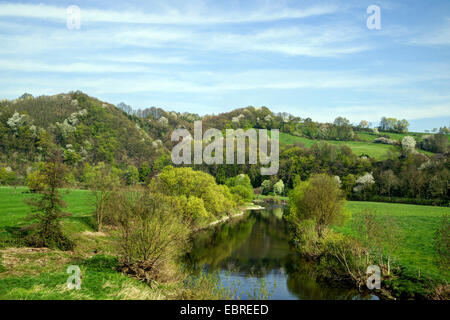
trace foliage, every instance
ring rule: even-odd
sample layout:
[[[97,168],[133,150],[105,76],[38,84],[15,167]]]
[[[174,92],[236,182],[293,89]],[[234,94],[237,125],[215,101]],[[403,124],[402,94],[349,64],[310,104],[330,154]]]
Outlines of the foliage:
[[[428,135],[424,136],[422,140],[423,141],[420,141],[418,146],[423,150],[424,150],[436,153],[443,153],[448,150],[448,140],[447,136],[443,133],[437,133],[439,134]]]
[[[87,185],[92,191],[93,196],[96,204],[95,215],[97,223],[98,231],[102,231],[104,216],[104,214],[106,203],[113,194],[114,189],[120,187],[120,181],[117,172],[105,163],[101,162],[99,164],[90,170],[85,171],[84,179]]]
[[[394,118],[390,118],[382,117],[379,128],[382,131],[386,131],[402,133],[408,131],[409,123],[408,121],[404,119],[402,120],[398,120]]]
[[[15,183],[17,179],[16,173],[9,167],[0,167],[0,185],[11,185]]]
[[[415,139],[411,136],[406,136],[402,139],[401,143],[403,151],[406,154],[411,152],[415,152],[415,147],[416,143]]]
[[[143,190],[130,190],[117,192],[109,199],[108,216],[117,228],[116,236],[120,267],[122,271],[150,283],[154,280],[165,281],[172,279],[177,270],[175,269],[177,260],[182,256],[187,248],[189,232],[188,224],[173,209],[169,200],[164,195],[157,193],[150,193],[149,189]]]
[[[284,191],[285,187],[283,181],[280,179],[278,182],[273,185],[273,190],[275,195],[280,196],[284,194]]]
[[[206,173],[199,171],[195,171],[191,168],[175,168],[171,166],[166,166],[152,183],[152,189],[165,195],[170,196],[179,196],[183,195],[187,198],[193,196],[202,199],[205,207],[206,211],[218,217],[224,214],[228,214],[236,206],[228,187],[223,185],[217,185],[213,177]]]
[[[325,174],[319,174],[311,177],[308,181],[301,183],[294,188],[291,193],[289,202],[290,208],[290,213],[296,219],[300,220],[313,219],[316,224],[316,231],[319,237],[324,236],[327,227],[331,224],[335,224],[341,222],[345,216],[343,210],[345,203],[345,199],[342,191],[337,184],[335,179]]]
[[[27,231],[26,240],[30,245],[41,247],[55,247],[66,250],[73,249],[73,244],[63,233],[61,227],[60,220],[65,214],[61,211],[66,205],[62,200],[58,190],[63,184],[64,177],[67,172],[67,168],[62,163],[61,155],[55,152],[46,164],[44,164],[40,174],[42,188],[36,190],[42,197],[33,199],[28,202],[34,209],[34,213],[27,218],[30,220],[38,220],[33,224],[29,225],[23,229]]]
[[[253,198],[253,189],[252,185],[248,176],[243,174],[241,174],[234,177],[227,179],[225,183],[228,187],[233,195],[236,195],[236,201],[238,202],[251,201]]]
[[[269,195],[273,187],[272,181],[268,179],[265,179],[261,184],[262,194],[265,195]]]

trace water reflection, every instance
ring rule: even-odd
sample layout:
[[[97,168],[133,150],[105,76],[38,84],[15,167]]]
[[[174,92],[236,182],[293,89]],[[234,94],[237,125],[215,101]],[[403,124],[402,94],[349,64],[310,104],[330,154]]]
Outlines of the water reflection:
[[[237,220],[234,220],[198,234],[193,241],[192,251],[187,256],[187,263],[193,272],[218,272],[223,285],[229,288],[238,286],[241,298],[245,299],[253,297],[249,292],[254,292],[262,283],[270,293],[270,299],[370,299],[375,297],[370,296],[362,297],[357,291],[346,288],[336,288],[317,281],[314,271],[314,264],[302,260],[290,249],[287,229],[282,217],[284,208],[280,206],[274,206],[263,210],[250,212]]]

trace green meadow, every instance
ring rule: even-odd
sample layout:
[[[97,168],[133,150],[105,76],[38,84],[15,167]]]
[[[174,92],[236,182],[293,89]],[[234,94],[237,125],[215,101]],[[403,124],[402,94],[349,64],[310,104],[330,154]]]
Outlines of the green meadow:
[[[33,197],[26,187],[0,187],[0,300],[17,299],[103,299],[144,299],[149,300],[189,298],[192,290],[191,296],[198,299],[199,285],[195,283],[195,288],[180,282],[157,284],[151,287],[134,278],[124,275],[116,270],[118,263],[114,253],[110,237],[96,231],[92,224],[94,204],[89,191],[81,190],[64,190],[63,198],[67,205],[66,211],[73,215],[62,220],[64,232],[76,243],[75,251],[71,252],[41,248],[32,248],[16,246],[10,242],[6,245],[1,241],[10,240],[11,230],[27,223],[24,219],[30,213],[30,209],[24,200]],[[68,290],[66,283],[69,276],[66,272],[69,265],[79,265],[82,275],[82,284],[80,290]],[[205,288],[205,298],[218,298],[213,296]],[[202,281],[210,281],[209,278]]]
[[[340,146],[347,145],[352,151],[352,152],[358,156],[363,155],[367,155],[378,160],[384,160],[388,158],[390,153],[399,154],[399,148],[391,145],[381,144],[372,142],[378,135],[367,133],[358,133],[358,138],[364,141],[347,141],[325,140],[315,140],[296,136],[280,132],[280,145],[288,145],[296,143],[302,143],[305,147],[309,147],[316,143],[324,141],[331,145]],[[397,134],[389,133],[391,139],[400,139],[409,134]],[[410,134],[418,141],[422,134]],[[433,153],[417,149],[417,151],[431,156]]]
[[[347,209],[351,212],[353,217],[367,210],[372,210],[381,217],[387,214],[393,218],[400,230],[401,238],[401,242],[395,254],[395,261],[402,266],[409,275],[416,276],[420,273],[421,276],[428,277],[435,279],[448,280],[448,274],[444,275],[436,266],[433,260],[434,253],[433,244],[433,240],[434,234],[439,225],[442,216],[446,214],[450,214],[450,208],[404,204],[351,201],[347,203]],[[338,231],[355,237],[359,237],[352,219],[350,219],[342,226],[337,226],[333,228]]]
[[[325,141],[332,145],[341,146],[345,145],[349,147],[353,152],[355,154],[359,156],[365,154],[369,156],[378,160],[382,160],[387,158],[389,152],[398,153],[398,148],[390,145],[382,144],[378,144],[369,142],[355,141],[345,141],[323,140],[314,140],[303,137],[294,136],[289,134],[283,133],[280,132],[280,145],[287,145],[297,143],[302,143],[305,147],[309,147],[316,143],[321,141]]]

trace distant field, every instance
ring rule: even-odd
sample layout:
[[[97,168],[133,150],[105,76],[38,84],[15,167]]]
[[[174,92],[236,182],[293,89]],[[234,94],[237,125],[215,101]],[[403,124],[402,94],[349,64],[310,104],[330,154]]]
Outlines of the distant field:
[[[417,275],[419,268],[422,275],[440,279],[445,279],[449,281],[447,273],[447,278],[436,268],[433,262],[433,238],[435,230],[438,228],[441,217],[445,214],[450,214],[450,208],[446,207],[439,207],[386,203],[364,202],[350,201],[347,205],[347,209],[351,212],[353,216],[360,214],[365,209],[374,209],[378,215],[383,215],[387,213],[395,219],[403,233],[403,239],[399,248],[395,255],[398,262],[408,268],[407,272]],[[357,237],[357,233],[351,219],[344,226],[334,227],[337,231]]]
[[[421,141],[423,137],[423,136],[431,134],[429,133],[414,132],[402,133],[380,132],[379,135],[373,134],[375,133],[363,132],[357,132],[357,137],[361,140],[372,142],[376,137],[383,135],[381,136],[389,136],[390,139],[398,140],[400,141],[406,136],[413,136],[417,142]],[[450,143],[450,135],[447,135],[447,138]]]
[[[352,149],[353,153],[359,156],[365,154],[369,155],[369,156],[378,160],[385,160],[388,156],[388,152],[399,153],[399,148],[391,145],[373,143],[372,141],[378,136],[370,133],[358,133],[358,138],[364,141],[346,141],[324,140],[314,140],[303,137],[300,137],[280,132],[280,144],[285,145],[294,144],[295,142],[299,142],[303,144],[307,147],[309,147],[316,143],[323,141],[336,146],[346,145]],[[386,133],[393,139],[401,140],[405,136],[409,134],[400,134]],[[423,134],[419,133],[414,133],[412,134],[415,138],[417,142]],[[417,151],[429,155],[433,153],[417,149]]]
[[[346,145],[352,149],[353,153],[359,156],[359,155],[366,154],[373,158],[380,160],[386,159],[389,151],[396,153],[398,153],[398,148],[390,145],[381,144],[377,144],[369,142],[351,141],[342,141],[326,140],[327,143],[338,146]],[[295,142],[299,142],[303,144],[307,147],[309,147],[314,144],[320,142],[320,140],[314,140],[302,137],[299,137],[284,133],[280,133],[280,143],[283,145],[293,144]]]
[[[11,187],[0,187],[0,235],[5,229],[5,227],[14,227],[25,223],[24,218],[31,212],[31,208],[24,202],[25,199],[34,197],[35,195],[27,192],[29,188],[23,187],[18,187],[15,189]],[[94,208],[94,203],[89,191],[83,190],[69,190],[71,192],[63,191],[63,200],[67,203],[67,207],[63,210],[72,214],[72,216],[64,219],[65,224],[75,231],[79,231],[85,229],[83,218],[91,216]]]

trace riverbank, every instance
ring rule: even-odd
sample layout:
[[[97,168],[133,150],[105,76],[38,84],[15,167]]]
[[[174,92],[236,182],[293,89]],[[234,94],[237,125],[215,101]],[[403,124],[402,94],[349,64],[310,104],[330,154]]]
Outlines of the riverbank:
[[[387,203],[377,203],[354,201],[349,201],[345,207],[348,217],[344,224],[331,226],[331,230],[335,233],[334,238],[343,236],[343,243],[347,243],[348,247],[342,248],[326,241],[324,245],[328,248],[333,248],[334,252],[350,254],[354,257],[356,252],[369,252],[364,247],[364,236],[358,222],[363,214],[373,212],[376,221],[383,221],[388,215],[395,227],[398,240],[390,248],[390,276],[385,261],[380,263],[382,271],[382,291],[375,293],[383,299],[444,299],[449,297],[450,289],[448,285],[450,278],[448,270],[439,269],[435,259],[434,236],[440,225],[441,217],[449,212],[449,208]],[[327,281],[333,282],[348,281],[348,275],[339,275],[340,266],[334,262],[327,262],[322,258],[316,258],[320,262],[324,262],[323,269],[323,278]],[[361,282],[365,287],[365,278],[366,270],[351,270],[353,274],[360,274]],[[331,273],[330,269],[336,269]],[[361,260],[365,260],[364,255]]]

